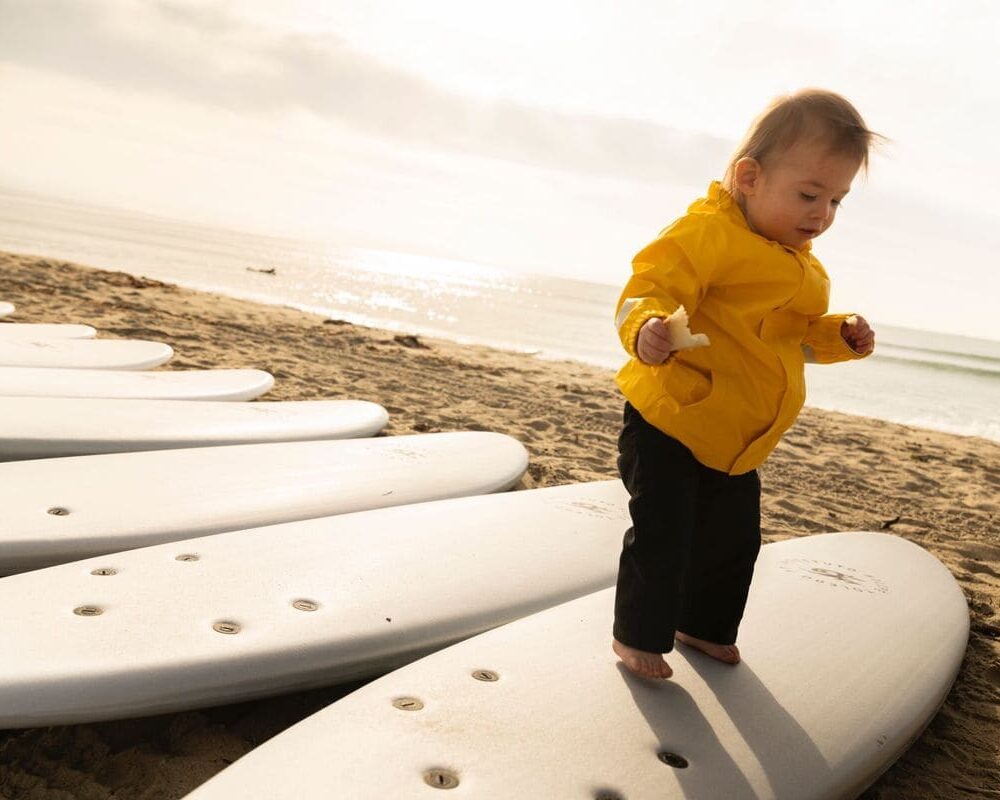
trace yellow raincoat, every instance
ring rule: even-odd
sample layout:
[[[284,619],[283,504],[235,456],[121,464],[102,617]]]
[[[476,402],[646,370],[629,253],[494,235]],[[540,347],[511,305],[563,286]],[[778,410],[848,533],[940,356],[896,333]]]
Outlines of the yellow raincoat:
[[[865,357],[853,351],[840,335],[841,325],[849,315],[828,315],[829,277],[808,246],[796,251],[752,232],[735,199],[717,182],[710,184],[707,198],[700,199],[633,259],[633,273],[618,302],[616,324],[623,344],[631,358],[616,376],[622,393],[648,422],[685,445],[706,466],[736,476],[760,466],[796,418],[805,400],[804,361],[829,363]],[[682,304],[688,312],[691,332],[708,334],[710,346],[678,351],[663,365],[651,366],[637,359],[636,342],[640,328],[649,318],[670,316]]]

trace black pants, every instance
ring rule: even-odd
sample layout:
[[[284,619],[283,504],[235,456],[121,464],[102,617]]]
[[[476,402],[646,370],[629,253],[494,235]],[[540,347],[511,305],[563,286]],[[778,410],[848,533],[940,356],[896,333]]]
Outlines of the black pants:
[[[686,447],[651,425],[627,402],[619,442],[619,472],[630,495],[629,508],[633,526],[626,532],[619,567],[615,608],[614,637],[625,645],[649,652],[665,653],[672,650],[676,631],[720,644],[734,644],[744,610],[755,563],[760,547],[760,482],[756,471],[734,476],[708,468],[697,461]]]

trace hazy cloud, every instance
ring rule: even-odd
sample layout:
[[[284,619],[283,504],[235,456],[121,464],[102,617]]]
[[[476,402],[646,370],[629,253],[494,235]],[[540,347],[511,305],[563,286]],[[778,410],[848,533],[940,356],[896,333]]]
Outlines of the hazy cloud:
[[[119,89],[162,94],[243,113],[266,115],[300,107],[371,134],[411,145],[485,156],[603,176],[701,184],[707,175],[720,174],[733,143],[640,120],[563,113],[501,101],[485,101],[457,94],[377,60],[333,35],[280,34],[247,24],[220,6],[171,2],[140,3],[133,0],[0,0],[0,60],[69,74]]]

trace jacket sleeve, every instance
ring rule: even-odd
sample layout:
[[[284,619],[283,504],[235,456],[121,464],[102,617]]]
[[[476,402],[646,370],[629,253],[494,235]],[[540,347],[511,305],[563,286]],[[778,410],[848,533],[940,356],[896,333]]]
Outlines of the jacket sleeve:
[[[837,314],[817,317],[810,319],[806,334],[801,345],[807,362],[818,363],[833,363],[866,358],[872,352],[861,354],[853,350],[841,335],[841,326],[852,314]]]
[[[616,309],[615,325],[624,348],[633,357],[637,357],[636,344],[639,331],[646,321],[654,317],[666,318],[683,305],[689,316],[693,316],[706,291],[711,277],[713,254],[698,230],[699,225],[688,218],[683,218],[661,233],[660,237],[637,254],[632,263],[633,273],[620,296]]]

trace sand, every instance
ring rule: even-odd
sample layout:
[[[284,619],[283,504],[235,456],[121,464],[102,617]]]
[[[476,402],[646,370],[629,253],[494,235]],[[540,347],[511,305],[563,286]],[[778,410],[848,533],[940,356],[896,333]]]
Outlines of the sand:
[[[191,291],[151,280],[34,257],[0,254],[0,298],[19,306],[11,321],[89,323],[104,337],[146,338],[171,343],[177,355],[165,368],[252,367],[270,370],[278,384],[264,399],[357,398],[381,402],[392,414],[387,434],[470,429],[496,430],[518,438],[530,450],[531,464],[521,486],[527,488],[615,477],[616,438],[622,407],[610,370],[372,329],[297,311]],[[763,522],[766,541],[837,530],[887,530],[920,544],[945,563],[960,582],[969,603],[972,629],[965,662],[945,706],[913,747],[863,797],[867,800],[933,800],[1000,796],[1000,521],[998,515],[1000,444],[807,408],[761,471],[764,487]],[[246,703],[127,721],[0,732],[0,797],[10,800],[166,800],[178,798],[263,741],[355,687],[341,686]]]

